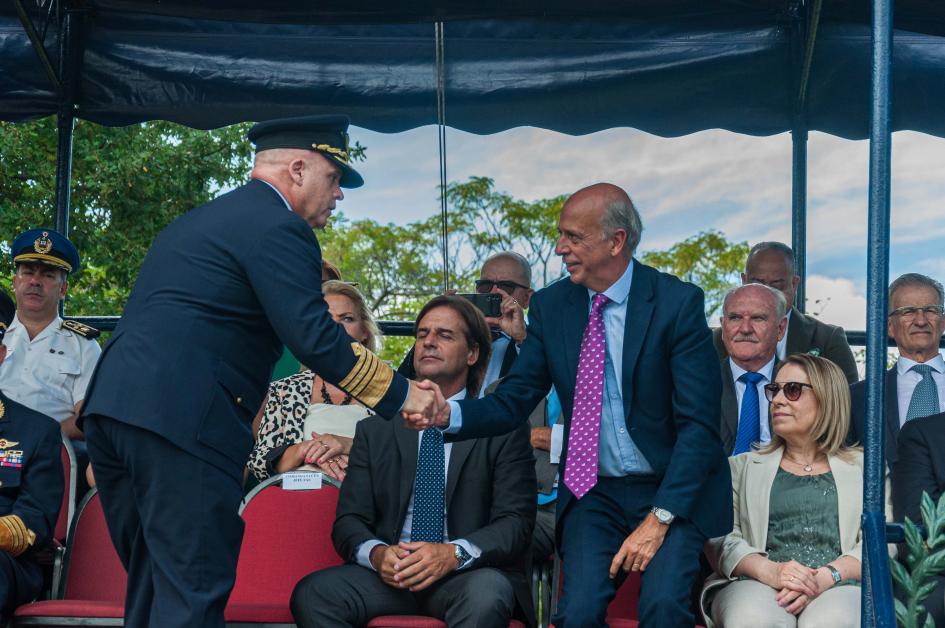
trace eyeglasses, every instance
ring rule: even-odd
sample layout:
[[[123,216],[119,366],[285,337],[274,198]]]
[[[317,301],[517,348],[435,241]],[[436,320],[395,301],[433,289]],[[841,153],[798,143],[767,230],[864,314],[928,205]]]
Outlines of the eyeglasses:
[[[937,319],[945,313],[945,308],[938,305],[929,305],[924,307],[906,306],[897,308],[889,313],[889,317],[897,316],[904,320],[912,320],[917,316],[919,312],[923,312],[928,319]]]
[[[772,402],[779,392],[783,390],[784,396],[790,401],[797,401],[801,396],[803,388],[813,388],[810,384],[795,382],[786,382],[782,384],[776,383],[770,383],[764,386],[765,396],[768,401]]]
[[[513,281],[507,280],[498,281],[485,279],[480,279],[475,282],[476,293],[485,294],[491,292],[493,287],[497,287],[504,292],[510,294],[517,288],[528,290],[529,286],[523,285]]]

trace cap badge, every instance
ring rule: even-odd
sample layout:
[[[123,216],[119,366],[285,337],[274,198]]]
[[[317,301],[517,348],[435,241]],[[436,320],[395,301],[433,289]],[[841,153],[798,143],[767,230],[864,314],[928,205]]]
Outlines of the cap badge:
[[[37,253],[44,254],[48,254],[52,250],[53,244],[47,231],[43,231],[40,237],[34,241],[34,249]]]
[[[348,151],[340,149],[327,144],[312,144],[313,149],[317,151],[323,151],[335,156],[345,164],[349,163]]]

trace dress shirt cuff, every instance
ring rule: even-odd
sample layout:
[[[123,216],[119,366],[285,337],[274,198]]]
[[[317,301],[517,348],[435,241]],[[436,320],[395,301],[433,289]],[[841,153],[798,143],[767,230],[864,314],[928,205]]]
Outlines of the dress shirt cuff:
[[[446,427],[441,429],[442,432],[446,434],[456,434],[462,429],[462,413],[460,405],[457,401],[449,401],[450,409],[450,424]]]
[[[467,569],[472,566],[481,555],[482,551],[475,545],[464,539],[456,539],[449,542],[461,547],[467,551],[471,557],[471,560],[467,561],[464,565],[459,566],[459,570]]]
[[[386,545],[382,541],[375,539],[374,540],[364,541],[358,548],[356,554],[356,562],[361,566],[371,570],[376,571],[370,560],[371,551],[378,545]]]

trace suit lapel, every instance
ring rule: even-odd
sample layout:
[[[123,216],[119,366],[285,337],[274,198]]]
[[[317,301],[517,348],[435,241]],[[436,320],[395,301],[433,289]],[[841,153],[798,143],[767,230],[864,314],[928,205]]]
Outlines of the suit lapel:
[[[633,386],[626,384],[633,381],[634,370],[652,317],[654,306],[652,301],[653,295],[652,274],[646,270],[639,262],[634,261],[634,266],[626,318],[624,336],[622,374],[621,378],[624,383],[622,391],[625,417],[629,416],[633,398]]]
[[[898,375],[896,365],[887,371],[886,379],[885,398],[885,411],[887,430],[887,438],[892,438],[893,440],[887,442],[894,442],[898,435],[900,428],[900,423],[898,397],[897,386]]]
[[[841,548],[842,553],[848,551],[856,545],[856,532],[859,528],[858,521],[859,515],[862,511],[862,469],[858,466],[849,463],[838,457],[830,456],[828,460],[834,479],[837,491],[837,503],[840,520]]]
[[[807,353],[812,345],[813,339],[813,335],[816,329],[812,322],[802,313],[793,307],[788,328],[788,335],[786,349],[786,355],[798,353]]]
[[[589,299],[586,288],[572,283],[572,288],[569,292],[566,307],[563,318],[564,324],[564,330],[563,340],[571,390],[573,394],[576,377],[577,365],[579,361],[581,345],[589,314]]]
[[[406,428],[398,421],[393,427],[396,441],[401,461],[400,490],[398,503],[400,508],[399,523],[401,528],[406,514],[406,509],[414,487],[419,448],[419,439],[418,432]]]
[[[721,399],[722,421],[720,428],[723,443],[734,443],[737,435],[739,411],[733,375],[728,356],[721,361],[722,381],[722,395]]]
[[[453,442],[451,446],[449,465],[447,471],[447,477],[445,493],[445,501],[448,513],[452,497],[455,491],[463,466],[471,451],[477,441],[473,439],[461,441]]]
[[[757,541],[757,547],[766,547],[770,512],[770,498],[771,488],[778,470],[783,453],[783,447],[769,454],[761,455],[754,453],[747,454],[751,457],[749,465],[758,465],[758,472],[754,473],[746,468],[747,478],[745,492],[749,502],[758,505],[748,516],[752,529],[753,538]]]

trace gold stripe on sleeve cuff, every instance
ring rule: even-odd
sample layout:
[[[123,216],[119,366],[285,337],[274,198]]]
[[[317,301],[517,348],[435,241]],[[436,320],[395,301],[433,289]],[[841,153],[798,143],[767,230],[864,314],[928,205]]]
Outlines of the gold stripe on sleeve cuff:
[[[19,556],[35,543],[36,535],[33,531],[29,530],[21,518],[16,515],[7,515],[0,518],[0,523],[8,534],[2,536],[9,536],[8,547],[3,548],[10,552],[14,557]]]
[[[354,342],[351,347],[357,359],[354,366],[345,378],[339,383],[339,387],[348,392],[369,407],[376,407],[386,394],[393,380],[394,372],[392,368],[359,343]]]

